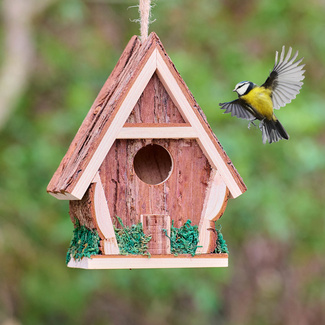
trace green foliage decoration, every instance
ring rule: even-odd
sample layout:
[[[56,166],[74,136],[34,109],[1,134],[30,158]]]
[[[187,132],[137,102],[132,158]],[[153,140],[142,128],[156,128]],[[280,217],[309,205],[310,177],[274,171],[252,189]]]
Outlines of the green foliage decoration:
[[[199,238],[198,226],[194,225],[193,227],[191,224],[191,220],[187,220],[182,227],[178,228],[174,227],[174,220],[172,221],[170,237],[167,234],[167,230],[163,229],[166,235],[170,239],[171,247],[171,253],[176,256],[179,254],[190,254],[194,256],[198,247]]]
[[[146,255],[150,258],[150,254],[148,251],[148,243],[151,239],[151,236],[144,234],[143,229],[142,223],[135,224],[130,227],[124,225],[121,218],[117,217],[117,219],[120,224],[122,228],[118,228],[114,227],[115,232],[118,245],[121,255],[127,255],[131,254],[136,255]]]
[[[97,231],[94,229],[89,229],[83,225],[80,225],[79,221],[76,221],[75,228],[73,232],[73,237],[70,244],[66,257],[66,264],[68,264],[71,258],[71,257],[77,260],[81,260],[81,258],[86,257],[90,257],[93,255],[98,255],[100,251],[99,250],[99,246],[100,238]]]
[[[222,228],[220,224],[218,229],[217,224],[215,221],[215,229],[217,233],[216,248],[214,252],[215,253],[224,253],[229,254],[229,251],[225,240],[224,239],[222,234],[221,231]]]

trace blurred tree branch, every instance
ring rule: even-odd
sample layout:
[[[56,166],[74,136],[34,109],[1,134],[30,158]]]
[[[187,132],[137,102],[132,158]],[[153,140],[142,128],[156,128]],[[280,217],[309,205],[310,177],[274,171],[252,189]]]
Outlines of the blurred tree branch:
[[[26,88],[32,70],[33,60],[35,53],[33,38],[33,21],[35,17],[43,12],[52,4],[59,0],[3,0],[2,7],[3,21],[5,34],[4,43],[4,59],[0,71],[0,129],[2,128],[15,108],[21,96]]]

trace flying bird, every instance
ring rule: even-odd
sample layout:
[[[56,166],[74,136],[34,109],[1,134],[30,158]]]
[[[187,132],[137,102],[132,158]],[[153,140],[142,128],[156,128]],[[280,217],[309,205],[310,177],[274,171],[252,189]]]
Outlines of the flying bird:
[[[270,142],[268,143],[276,142],[282,139],[290,139],[288,134],[274,113],[274,109],[279,109],[289,103],[294,99],[299,92],[303,84],[304,74],[305,70],[301,70],[305,65],[301,65],[302,58],[295,62],[298,55],[298,50],[290,60],[292,52],[291,46],[285,57],[285,49],[284,45],[278,62],[278,53],[276,50],[275,60],[275,64],[267,79],[261,86],[249,81],[243,81],[238,83],[235,87],[233,91],[238,93],[238,99],[232,101],[219,104],[221,109],[225,109],[225,113],[230,113],[238,118],[249,120],[248,129],[252,123],[254,125],[254,120],[260,120],[259,128],[262,132],[262,137],[263,143]]]

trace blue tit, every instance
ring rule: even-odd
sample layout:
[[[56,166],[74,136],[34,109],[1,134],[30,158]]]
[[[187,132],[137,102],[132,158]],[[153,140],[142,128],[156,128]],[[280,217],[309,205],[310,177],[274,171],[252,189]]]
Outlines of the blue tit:
[[[288,134],[274,113],[274,109],[279,109],[289,103],[294,99],[299,92],[303,84],[304,74],[305,70],[301,69],[305,66],[300,64],[303,58],[295,62],[298,55],[298,50],[290,60],[292,50],[291,46],[285,57],[285,49],[284,45],[278,62],[278,52],[276,52],[275,59],[275,64],[269,76],[263,84],[259,86],[249,81],[244,81],[237,84],[233,91],[238,94],[238,99],[232,101],[219,104],[221,109],[225,109],[225,113],[231,113],[231,116],[235,116],[239,118],[245,119],[250,121],[248,127],[256,120],[260,120],[259,128],[262,132],[262,137],[263,143],[270,142],[268,143],[276,142],[282,139],[290,139]]]

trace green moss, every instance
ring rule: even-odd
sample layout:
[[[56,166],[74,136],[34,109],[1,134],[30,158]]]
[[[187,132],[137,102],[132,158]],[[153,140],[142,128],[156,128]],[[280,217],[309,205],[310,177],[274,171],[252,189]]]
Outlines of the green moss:
[[[90,257],[93,255],[99,255],[99,245],[100,239],[98,234],[95,229],[89,229],[84,226],[80,226],[79,221],[77,221],[75,228],[73,232],[73,237],[71,241],[70,246],[67,253],[66,260],[66,264],[68,264],[71,258],[71,257],[77,260],[79,260],[84,257]]]
[[[222,233],[221,232],[221,225],[219,225],[219,230],[215,221],[215,229],[217,233],[216,248],[214,252],[217,253],[225,253],[229,254],[229,251],[226,242],[223,237]]]
[[[115,232],[118,245],[120,252],[120,254],[125,255],[133,254],[134,255],[145,255],[150,256],[150,253],[148,251],[148,243],[152,236],[145,235],[143,231],[143,227],[141,221],[137,224],[130,227],[124,226],[123,222],[122,222],[121,218],[117,217],[117,219],[120,224],[122,228],[118,228],[114,227]]]
[[[165,229],[163,230],[168,238],[170,239],[171,249],[171,253],[176,256],[179,254],[190,254],[194,256],[198,247],[199,237],[198,226],[192,226],[190,220],[187,220],[183,226],[179,228],[174,227],[174,220],[172,221],[170,237],[167,234],[167,230]]]

